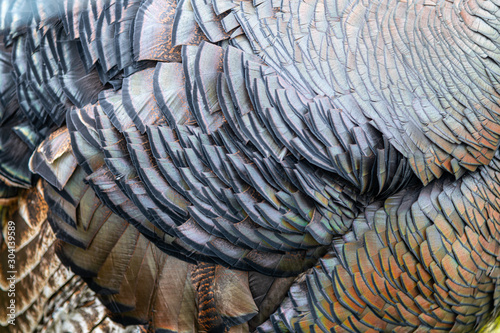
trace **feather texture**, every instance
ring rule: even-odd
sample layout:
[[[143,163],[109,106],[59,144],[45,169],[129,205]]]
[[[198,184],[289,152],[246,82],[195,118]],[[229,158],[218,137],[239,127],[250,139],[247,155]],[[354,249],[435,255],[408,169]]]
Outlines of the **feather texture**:
[[[66,0],[42,5],[32,0],[0,1],[0,30],[5,38],[0,48],[0,195],[9,199],[41,177],[51,226],[58,238],[56,250],[62,261],[85,279],[111,313],[111,318],[125,324],[141,324],[159,332],[243,332],[247,331],[360,332],[367,331],[424,332],[436,329],[457,332],[473,331],[498,317],[497,259],[500,239],[497,230],[499,116],[499,2],[491,0],[423,1],[378,0],[374,1],[108,0]]]

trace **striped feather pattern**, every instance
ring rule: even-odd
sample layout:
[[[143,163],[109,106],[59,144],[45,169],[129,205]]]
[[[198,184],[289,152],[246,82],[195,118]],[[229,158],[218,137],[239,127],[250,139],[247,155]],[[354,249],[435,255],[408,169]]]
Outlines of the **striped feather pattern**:
[[[0,253],[0,305],[2,305],[0,326],[3,332],[17,332],[21,333],[36,332],[58,332],[62,330],[81,333],[88,332],[134,332],[139,327],[130,327],[126,329],[110,320],[103,305],[81,279],[75,275],[59,261],[56,255],[57,240],[47,221],[47,213],[48,207],[42,194],[41,181],[37,187],[24,191],[16,198],[8,203],[4,200],[1,207],[3,231]],[[15,242],[16,256],[15,269],[9,269],[9,253],[7,244],[9,240],[8,225],[3,222],[13,221],[15,225]],[[16,279],[14,297],[11,296],[12,290],[10,276],[13,270]],[[15,300],[15,309],[13,317],[9,317],[10,312],[8,308],[11,299]],[[13,319],[14,325],[9,324],[8,319]]]

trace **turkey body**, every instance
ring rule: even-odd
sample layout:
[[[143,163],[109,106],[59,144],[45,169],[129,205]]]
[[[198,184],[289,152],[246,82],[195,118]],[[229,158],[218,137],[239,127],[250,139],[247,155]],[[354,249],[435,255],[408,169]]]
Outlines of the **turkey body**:
[[[79,0],[47,1],[17,0],[0,2],[0,29],[4,35],[1,56],[0,168],[2,197],[14,197],[18,188],[30,188],[39,176],[44,180],[44,199],[49,206],[48,219],[57,236],[57,255],[97,293],[113,319],[124,324],[146,324],[156,332],[388,332],[473,331],[496,319],[499,306],[500,178],[500,101],[499,2],[491,0],[376,0],[273,1],[209,0]]]

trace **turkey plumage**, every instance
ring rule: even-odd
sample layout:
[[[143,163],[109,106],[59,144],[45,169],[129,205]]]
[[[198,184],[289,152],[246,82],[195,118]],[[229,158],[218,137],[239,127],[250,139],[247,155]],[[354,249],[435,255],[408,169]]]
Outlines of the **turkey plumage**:
[[[18,188],[30,188],[40,176],[44,181],[44,198],[49,208],[48,219],[58,238],[57,253],[61,261],[84,279],[119,323],[147,325],[158,332],[428,332],[436,330],[471,332],[496,319],[499,307],[500,203],[500,93],[500,3],[493,0],[279,0],[63,0],[59,1],[5,0],[0,1],[0,29],[4,36],[0,60],[0,173],[2,197],[14,197]]]

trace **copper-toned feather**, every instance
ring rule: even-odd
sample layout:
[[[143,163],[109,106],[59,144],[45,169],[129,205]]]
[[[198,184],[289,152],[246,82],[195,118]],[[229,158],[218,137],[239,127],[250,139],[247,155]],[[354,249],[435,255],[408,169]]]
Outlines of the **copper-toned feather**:
[[[429,329],[437,328],[455,331],[472,331],[478,329],[494,315],[497,302],[496,291],[496,276],[493,267],[499,264],[490,255],[498,245],[495,240],[497,203],[488,200],[497,190],[496,179],[498,171],[498,163],[496,157],[489,166],[480,167],[479,172],[465,176],[458,181],[440,181],[420,190],[411,188],[387,199],[384,206],[377,209],[374,215],[359,218],[354,224],[366,224],[367,230],[360,233],[354,231],[355,241],[338,243],[335,252],[339,259],[332,258],[308,272],[303,292],[309,295],[308,300],[302,303],[293,292],[288,294],[294,305],[292,310],[283,306],[271,319],[272,326],[282,325],[300,331],[308,331],[329,327],[333,329],[351,327],[375,327],[387,330],[422,327]],[[446,218],[443,207],[448,200],[456,202],[455,206],[446,210],[447,216],[463,207],[464,215],[453,214],[453,218]],[[478,224],[478,215],[484,215],[489,224],[490,229],[482,229]],[[420,242],[412,249],[410,237],[420,237]],[[453,229],[452,225],[459,223],[465,226],[459,230]],[[277,314],[290,312],[285,318]]]

